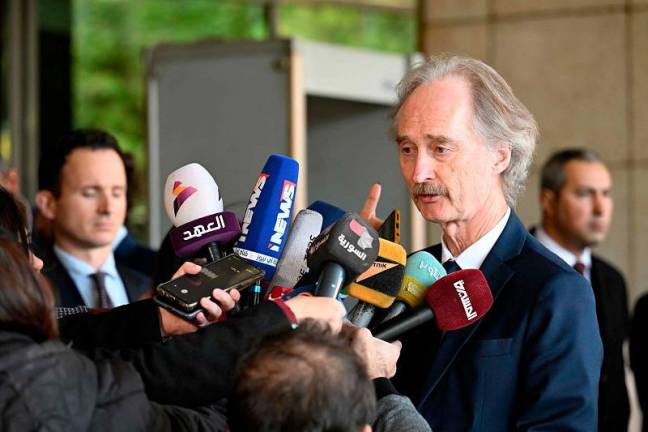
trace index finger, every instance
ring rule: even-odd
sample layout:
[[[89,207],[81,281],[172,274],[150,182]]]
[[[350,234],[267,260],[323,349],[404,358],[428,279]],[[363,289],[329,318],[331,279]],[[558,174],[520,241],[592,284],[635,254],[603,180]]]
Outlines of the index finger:
[[[361,211],[360,215],[367,220],[369,220],[375,215],[378,204],[380,199],[381,191],[381,183],[374,183],[370,188],[365,202]]]

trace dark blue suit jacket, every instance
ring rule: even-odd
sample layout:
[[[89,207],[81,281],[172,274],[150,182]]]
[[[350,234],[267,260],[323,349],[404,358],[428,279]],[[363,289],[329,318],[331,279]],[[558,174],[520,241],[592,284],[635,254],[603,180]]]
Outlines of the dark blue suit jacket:
[[[74,282],[65,268],[58,259],[51,249],[44,259],[45,264],[42,273],[50,282],[54,291],[56,302],[56,306],[63,307],[73,307],[85,304]],[[131,303],[137,301],[150,291],[152,287],[150,279],[142,274],[126,266],[117,263],[117,270],[124,284],[128,298]]]
[[[506,226],[481,268],[492,290],[494,305],[483,319],[466,328],[441,335],[433,323],[416,328],[402,338],[403,346],[395,382],[398,389],[411,398],[435,432],[452,431],[505,431],[509,430],[564,431],[597,431],[597,393],[602,360],[602,346],[597,323],[594,297],[588,282],[530,236],[513,211]],[[440,258],[440,244],[427,250]]]
[[[156,255],[155,251],[137,242],[129,232],[117,246],[114,250],[114,256],[118,265],[122,265],[130,268],[140,273],[149,277],[153,274],[155,266]]]

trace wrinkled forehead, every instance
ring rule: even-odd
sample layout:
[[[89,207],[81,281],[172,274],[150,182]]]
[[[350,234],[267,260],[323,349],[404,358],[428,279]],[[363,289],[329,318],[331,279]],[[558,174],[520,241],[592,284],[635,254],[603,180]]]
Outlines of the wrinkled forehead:
[[[450,76],[441,80],[426,83],[416,88],[403,104],[398,114],[394,137],[398,141],[405,139],[421,143],[429,140],[429,136],[443,138],[449,141],[464,141],[468,138],[474,139],[475,131],[473,102],[469,83],[461,77]]]

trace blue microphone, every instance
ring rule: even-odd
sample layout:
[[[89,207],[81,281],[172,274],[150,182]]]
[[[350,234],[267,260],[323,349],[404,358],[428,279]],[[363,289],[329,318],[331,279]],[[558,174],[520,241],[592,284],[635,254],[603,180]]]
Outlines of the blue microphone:
[[[265,279],[269,281],[274,275],[277,263],[283,249],[290,225],[291,215],[294,206],[299,168],[298,161],[283,155],[273,154],[267,160],[252,191],[243,219],[241,230],[241,235],[234,247],[234,251],[239,255],[265,271]]]
[[[346,212],[346,211],[340,208],[326,202],[318,200],[312,203],[308,206],[308,209],[317,212],[322,215],[323,220],[322,225],[322,230],[324,230],[342,218]]]

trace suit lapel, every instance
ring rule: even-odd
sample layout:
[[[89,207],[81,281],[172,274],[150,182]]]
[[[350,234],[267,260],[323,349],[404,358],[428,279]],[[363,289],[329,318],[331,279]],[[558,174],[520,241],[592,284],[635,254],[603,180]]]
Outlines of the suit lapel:
[[[128,267],[117,264],[117,270],[126,290],[129,302],[134,302],[140,300],[147,291],[149,287],[149,282],[148,278],[136,271],[131,269]]]
[[[527,233],[516,214],[512,211],[507,225],[485,260],[480,269],[487,280],[493,296],[494,302],[496,302],[504,287],[515,272],[505,262],[518,255],[522,249]],[[421,410],[424,404],[442,378],[452,365],[462,348],[468,341],[486,318],[484,318],[469,326],[459,330],[446,332],[443,337],[440,347],[426,380],[424,395],[417,408]],[[429,251],[440,259],[440,247],[433,247]]]
[[[83,298],[82,298],[76,285],[64,267],[53,252],[47,256],[49,263],[48,268],[42,272],[50,281],[53,288],[57,299],[56,306],[72,306],[85,305]]]

